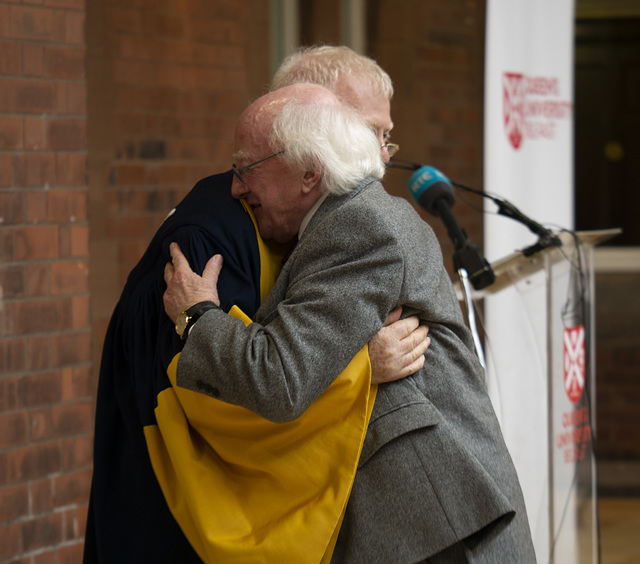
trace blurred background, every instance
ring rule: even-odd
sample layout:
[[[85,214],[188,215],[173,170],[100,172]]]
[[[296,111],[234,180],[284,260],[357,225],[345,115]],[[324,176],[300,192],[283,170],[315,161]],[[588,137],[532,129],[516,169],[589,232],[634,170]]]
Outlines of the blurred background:
[[[281,59],[296,46],[322,43],[345,44],[376,59],[394,81],[392,141],[400,144],[399,159],[434,165],[461,184],[483,188],[483,124],[485,0],[406,0],[399,2],[352,0],[49,0],[42,2],[0,0],[0,562],[80,562],[91,473],[94,403],[101,348],[109,318],[126,279],[165,216],[200,178],[230,168],[235,120],[247,104],[264,92]],[[624,232],[596,251],[597,421],[598,488],[602,497],[637,497],[640,493],[640,443],[636,423],[640,393],[640,139],[640,2],[636,0],[576,0],[575,31],[575,227],[580,230],[621,227]],[[478,202],[458,200],[453,211],[472,241],[481,247],[483,219]],[[408,171],[389,170],[384,183],[389,192],[408,199]],[[420,212],[438,233],[450,273],[453,248],[440,222]]]

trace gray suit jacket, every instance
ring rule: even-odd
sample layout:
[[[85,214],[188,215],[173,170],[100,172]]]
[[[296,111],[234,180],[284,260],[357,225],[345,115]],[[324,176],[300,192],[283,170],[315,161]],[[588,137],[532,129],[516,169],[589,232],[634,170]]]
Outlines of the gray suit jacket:
[[[348,196],[329,196],[313,217],[272,290],[248,327],[218,310],[207,312],[193,328],[178,364],[178,384],[245,407],[275,422],[296,419],[331,383],[382,325],[389,311],[401,304],[406,315],[417,313],[430,328],[431,343],[424,368],[409,378],[380,386],[362,452],[361,459],[333,562],[419,562],[463,540],[489,562],[533,562],[535,558],[520,486],[485,388],[482,369],[478,362],[434,233],[405,200],[389,196],[378,181],[367,179]]]

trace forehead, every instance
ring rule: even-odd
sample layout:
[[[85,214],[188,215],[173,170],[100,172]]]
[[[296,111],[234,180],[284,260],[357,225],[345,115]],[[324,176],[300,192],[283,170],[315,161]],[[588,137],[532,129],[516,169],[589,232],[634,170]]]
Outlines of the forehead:
[[[362,114],[366,121],[378,129],[386,130],[392,128],[392,122],[390,112],[390,102],[384,94],[376,92],[369,82],[365,77],[358,75],[352,75],[340,81],[336,89],[338,96],[347,104],[358,109]]]
[[[268,149],[266,138],[256,121],[252,119],[242,119],[241,117],[236,126],[234,140],[234,157],[237,162],[254,160],[265,154]]]

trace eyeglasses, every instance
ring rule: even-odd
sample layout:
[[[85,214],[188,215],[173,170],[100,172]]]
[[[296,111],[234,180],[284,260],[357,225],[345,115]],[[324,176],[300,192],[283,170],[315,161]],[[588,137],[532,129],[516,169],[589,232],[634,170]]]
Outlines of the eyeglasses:
[[[282,150],[249,164],[239,168],[238,169],[235,163],[232,166],[232,170],[235,175],[242,184],[246,184],[246,181],[242,178],[242,173],[251,168],[272,158],[283,154],[286,150]]]
[[[398,144],[392,143],[385,143],[381,145],[381,149],[386,148],[388,152],[390,158],[398,152],[399,148],[400,148]]]

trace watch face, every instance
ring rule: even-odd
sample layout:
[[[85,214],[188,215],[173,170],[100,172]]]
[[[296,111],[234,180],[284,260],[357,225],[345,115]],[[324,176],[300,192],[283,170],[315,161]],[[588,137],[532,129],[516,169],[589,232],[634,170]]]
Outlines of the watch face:
[[[186,328],[189,318],[184,311],[179,316],[176,323],[176,331],[179,336],[182,337]]]

